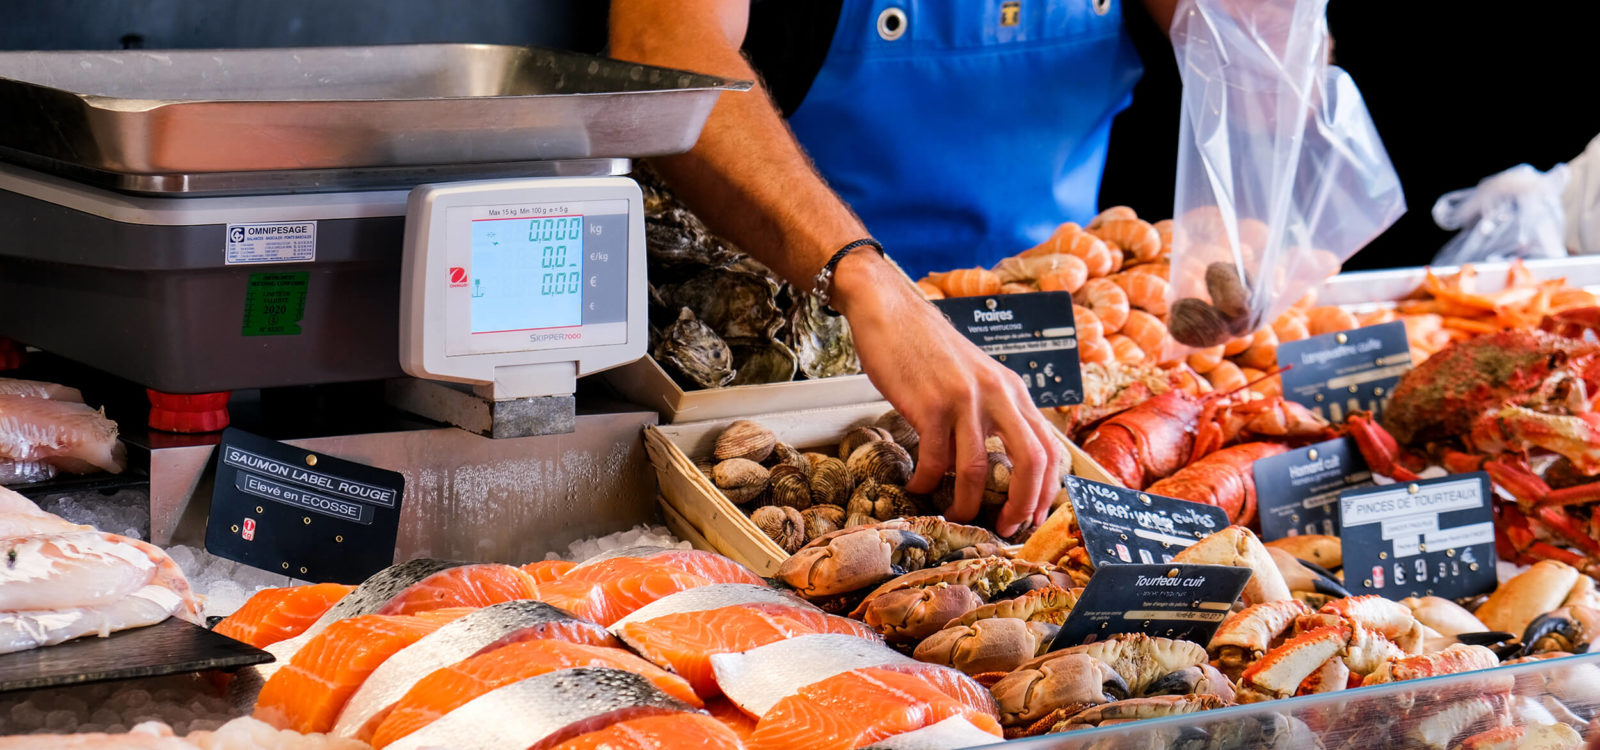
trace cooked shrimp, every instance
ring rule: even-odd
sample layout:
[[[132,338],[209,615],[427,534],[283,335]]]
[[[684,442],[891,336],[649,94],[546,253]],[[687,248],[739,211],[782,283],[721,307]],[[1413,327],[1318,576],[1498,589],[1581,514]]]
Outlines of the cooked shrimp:
[[[1250,218],[1239,219],[1238,225],[1239,241],[1244,245],[1259,251],[1265,248],[1270,233],[1268,225],[1258,219]]]
[[[1220,345],[1193,351],[1188,354],[1186,361],[1189,367],[1202,374],[1206,374],[1218,367],[1224,360],[1224,347]]]
[[[1027,258],[1062,253],[1080,258],[1086,265],[1089,277],[1094,278],[1107,275],[1115,269],[1115,259],[1109,247],[1102,241],[1092,235],[1085,232],[1076,223],[1068,222],[1063,224],[1043,243],[1022,253],[1020,257]]]
[[[1052,261],[1047,271],[1035,277],[1041,291],[1058,291],[1075,292],[1083,286],[1088,277],[1087,267],[1081,259],[1068,254],[1054,254],[1025,260],[1030,261]],[[1044,267],[1042,262],[1033,265]]]
[[[1091,219],[1086,228],[1093,230],[1111,221],[1137,219],[1137,212],[1130,207],[1120,205],[1107,208]]]
[[[1551,295],[1550,304],[1553,311],[1560,311],[1574,308],[1600,306],[1600,299],[1594,294],[1584,289],[1564,288],[1556,291]]]
[[[1246,385],[1248,381],[1245,377],[1240,367],[1231,361],[1223,360],[1212,369],[1203,375],[1216,391],[1231,391]]]
[[[1396,311],[1392,308],[1382,308],[1379,309],[1355,315],[1359,327],[1363,327],[1377,325],[1394,321],[1399,319]]]
[[[1278,340],[1273,330],[1269,327],[1256,331],[1252,336],[1250,346],[1236,357],[1235,361],[1242,367],[1247,367],[1262,370],[1271,369],[1277,365],[1277,354]]]
[[[1279,342],[1292,341],[1303,339],[1310,336],[1304,316],[1293,314],[1297,311],[1291,310],[1281,315],[1273,322],[1272,327],[1273,332]]]
[[[1126,293],[1114,282],[1101,278],[1088,280],[1073,296],[1075,302],[1092,310],[1100,319],[1107,334],[1115,333],[1121,330],[1127,319],[1130,311],[1130,304]]]
[[[941,274],[933,274],[930,278],[934,280],[948,297],[961,297],[989,295],[998,293],[1002,284],[998,276],[984,268],[970,268],[957,270]]]
[[[1074,303],[1073,312],[1077,338],[1081,345],[1084,341],[1102,340],[1105,334],[1103,326],[1098,316],[1092,310]]]
[[[1137,365],[1145,363],[1147,356],[1143,349],[1132,339],[1119,333],[1106,336],[1105,340],[1111,345],[1116,361],[1122,364]]]
[[[1253,340],[1252,336],[1247,335],[1234,338],[1224,344],[1224,356],[1231,358],[1240,354],[1247,350],[1250,346]]]
[[[1155,222],[1153,226],[1156,230],[1161,243],[1161,247],[1157,255],[1157,259],[1165,259],[1170,257],[1175,242],[1175,227],[1171,218]]]
[[[1033,284],[1020,282],[1008,282],[1003,283],[999,291],[1000,294],[1015,294],[1030,293],[1040,291],[1040,289]]]
[[[1240,372],[1247,383],[1251,383],[1250,390],[1265,397],[1282,396],[1281,378],[1276,376],[1268,377],[1265,371],[1253,368],[1243,367]]]
[[[1312,336],[1357,328],[1358,324],[1354,315],[1344,309],[1334,306],[1321,306],[1310,309],[1307,314],[1307,327]]]
[[[1026,258],[1066,252],[1063,242],[1083,232],[1082,227],[1074,222],[1065,222],[1057,227],[1045,241],[1021,253],[1018,257]]]
[[[1164,277],[1143,273],[1122,272],[1105,278],[1115,283],[1126,293],[1131,307],[1149,312],[1158,316],[1165,315],[1168,311],[1168,298],[1170,291],[1170,286]]]
[[[1116,360],[1114,349],[1104,337],[1092,340],[1080,339],[1078,343],[1080,363],[1093,363],[1108,364]]]
[[[1122,250],[1139,262],[1153,261],[1158,255],[1162,246],[1160,235],[1151,224],[1136,218],[1109,219],[1098,226],[1092,224],[1087,231],[1103,240],[1110,246]]]
[[[1113,274],[1121,271],[1124,267],[1125,253],[1120,249],[1108,246],[1108,253],[1111,259],[1109,274]]]
[[[925,299],[932,300],[944,299],[946,296],[943,290],[935,283],[927,278],[925,278],[916,282],[917,289],[921,292]]]
[[[1157,276],[1165,280],[1169,279],[1171,274],[1171,268],[1170,263],[1163,261],[1135,264],[1127,266],[1123,269],[1122,273],[1137,273]]]
[[[1145,311],[1136,309],[1130,311],[1129,316],[1120,332],[1133,340],[1153,362],[1164,363],[1176,348],[1165,325],[1159,318]]]
[[[1318,295],[1318,291],[1314,288],[1309,290],[1301,297],[1293,303],[1292,308],[1297,310],[1306,311],[1316,306]]]

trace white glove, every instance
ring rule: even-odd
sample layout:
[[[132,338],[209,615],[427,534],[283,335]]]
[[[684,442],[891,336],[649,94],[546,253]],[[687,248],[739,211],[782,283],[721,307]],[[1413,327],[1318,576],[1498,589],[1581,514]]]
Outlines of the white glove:
[[[1565,244],[1571,254],[1600,254],[1600,136],[1597,136],[1579,156],[1569,162],[1570,180],[1562,195],[1562,204],[1566,218]]]
[[[1439,197],[1432,210],[1433,219],[1442,229],[1461,229],[1434,258],[1434,265],[1452,265],[1519,258],[1554,258],[1567,256],[1563,238],[1564,218],[1561,197],[1569,182],[1568,165],[1558,164],[1547,172],[1541,172],[1529,165],[1522,164],[1486,178],[1475,187],[1451,192]]]

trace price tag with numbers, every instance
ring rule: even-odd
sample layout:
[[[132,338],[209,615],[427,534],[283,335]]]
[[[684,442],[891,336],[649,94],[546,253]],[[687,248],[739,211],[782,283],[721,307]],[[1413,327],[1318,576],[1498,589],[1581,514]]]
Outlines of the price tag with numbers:
[[[1256,461],[1252,468],[1256,488],[1262,540],[1270,541],[1297,534],[1336,535],[1339,527],[1339,495],[1342,491],[1372,485],[1371,472],[1350,438],[1343,437],[1295,449]]]
[[[1031,293],[969,297],[938,300],[934,302],[955,328],[987,354],[1021,376],[1027,385],[1035,405],[1042,407],[1075,405],[1082,402],[1083,390],[1071,294],[1064,292]]]
[[[1345,585],[1353,595],[1375,594],[1396,600],[1408,597],[1433,596],[1456,599],[1494,591],[1497,581],[1495,533],[1489,477],[1482,471],[1433,479],[1350,490],[1340,494],[1341,544]]]
[[[1285,369],[1281,376],[1284,397],[1301,404],[1334,423],[1343,423],[1353,411],[1370,411],[1380,416],[1383,405],[1399,380],[1412,366],[1409,344],[1403,322],[1395,322],[1317,336],[1280,344],[1277,353],[1279,367]]]

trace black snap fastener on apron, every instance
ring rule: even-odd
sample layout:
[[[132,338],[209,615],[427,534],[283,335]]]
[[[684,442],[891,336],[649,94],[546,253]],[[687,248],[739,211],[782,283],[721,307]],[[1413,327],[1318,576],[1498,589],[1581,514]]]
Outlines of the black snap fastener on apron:
[[[907,28],[908,22],[906,14],[900,7],[890,7],[885,9],[879,14],[877,22],[877,30],[881,38],[887,41],[894,41],[903,36]]]
[[[1092,0],[1092,6],[1095,12],[1099,15],[1105,15],[1109,12],[1111,5],[1111,0]]]

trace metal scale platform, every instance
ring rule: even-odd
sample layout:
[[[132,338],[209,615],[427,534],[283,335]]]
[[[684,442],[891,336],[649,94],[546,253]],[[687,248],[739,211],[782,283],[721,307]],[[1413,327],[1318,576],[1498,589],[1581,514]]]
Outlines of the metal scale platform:
[[[393,425],[354,435],[287,427],[270,436],[405,473],[408,486],[399,553],[533,558],[572,539],[649,518],[652,481],[637,431],[656,417],[638,407],[575,403],[576,377],[640,357],[645,351],[642,225],[636,187],[623,178],[633,159],[690,149],[718,96],[751,84],[558,51],[486,45],[403,45],[304,49],[0,53],[0,228],[0,335],[163,394],[241,392],[387,380],[388,400],[428,420],[393,412]],[[567,297],[526,295],[525,310],[487,310],[478,276],[495,251],[479,223],[512,216],[534,242],[540,230],[579,233]],[[149,434],[154,540],[194,542],[184,531],[216,438]],[[482,330],[471,320],[529,316],[526,328],[569,330],[562,337]],[[506,283],[539,277],[520,267],[499,271]]]

